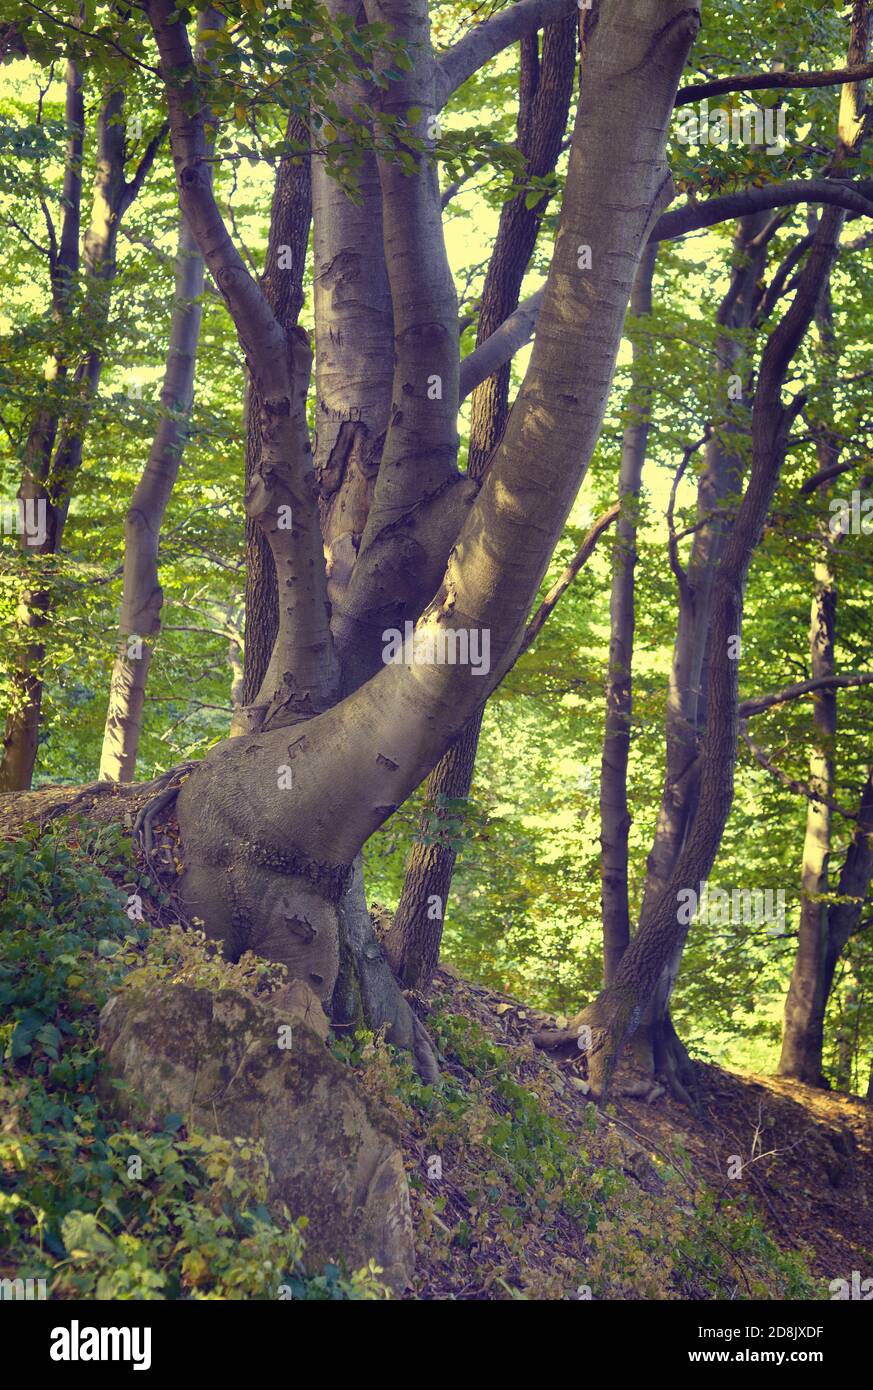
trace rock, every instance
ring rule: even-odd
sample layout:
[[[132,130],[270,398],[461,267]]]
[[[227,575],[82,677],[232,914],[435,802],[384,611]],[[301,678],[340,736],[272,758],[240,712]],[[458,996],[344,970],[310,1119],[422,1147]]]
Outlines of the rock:
[[[260,998],[234,988],[215,990],[153,978],[134,971],[124,988],[110,998],[100,1017],[100,1042],[109,1066],[103,1087],[119,1117],[161,1123],[168,1113],[180,1113],[191,1130],[263,1140],[271,1173],[267,1202],[286,1205],[293,1217],[307,1216],[306,1266],[316,1274],[328,1263],[342,1263],[352,1272],[373,1259],[383,1269],[383,1280],[399,1292],[409,1284],[414,1270],[414,1241],[408,1186],[399,1146],[396,1122],[360,1089],[354,1076],[324,1045],[329,1025],[317,997],[303,981],[294,981],[277,993]],[[124,1081],[133,1093],[111,1086],[111,1076]]]

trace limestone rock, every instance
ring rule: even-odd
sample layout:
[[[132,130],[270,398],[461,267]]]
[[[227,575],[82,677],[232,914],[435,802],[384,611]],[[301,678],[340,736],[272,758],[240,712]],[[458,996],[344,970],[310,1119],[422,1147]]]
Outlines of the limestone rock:
[[[318,999],[303,981],[294,981],[278,993],[259,998],[235,989],[215,990],[153,979],[135,971],[123,989],[109,999],[100,1017],[100,1040],[111,1076],[124,1081],[133,1091],[112,1089],[114,1109],[121,1117],[160,1123],[168,1113],[181,1113],[190,1129],[263,1140],[271,1175],[267,1201],[286,1204],[293,1217],[307,1216],[306,1263],[311,1272],[319,1272],[327,1262],[342,1263],[352,1272],[373,1259],[384,1269],[383,1279],[399,1292],[409,1284],[414,1268],[414,1245],[409,1193],[394,1121],[359,1088],[353,1075],[324,1045],[329,1026]]]

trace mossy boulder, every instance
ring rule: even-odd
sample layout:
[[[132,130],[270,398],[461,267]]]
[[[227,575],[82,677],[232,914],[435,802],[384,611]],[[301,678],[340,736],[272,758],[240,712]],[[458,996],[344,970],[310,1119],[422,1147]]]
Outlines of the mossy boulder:
[[[102,1085],[113,1093],[112,1106],[119,1117],[161,1123],[168,1113],[179,1113],[191,1130],[262,1140],[270,1168],[268,1203],[285,1204],[293,1217],[308,1217],[306,1264],[316,1274],[328,1263],[343,1264],[352,1272],[374,1259],[383,1270],[383,1279],[398,1291],[409,1285],[415,1265],[409,1193],[394,1120],[362,1092],[353,1075],[325,1046],[329,1025],[316,995],[300,980],[262,998],[234,988],[210,989],[153,977],[136,971],[106,1005],[100,1017],[100,1042],[109,1066]]]

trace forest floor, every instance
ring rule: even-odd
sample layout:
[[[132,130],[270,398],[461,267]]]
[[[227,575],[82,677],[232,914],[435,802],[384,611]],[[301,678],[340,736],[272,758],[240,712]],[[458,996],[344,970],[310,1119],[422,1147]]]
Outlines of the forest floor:
[[[777,1077],[740,1073],[720,1066],[696,1062],[694,1110],[662,1094],[652,1103],[620,1096],[608,1105],[603,1121],[623,1139],[635,1140],[664,1173],[665,1165],[693,1184],[702,1179],[717,1199],[744,1186],[768,1233],[780,1248],[803,1252],[812,1274],[826,1286],[836,1278],[851,1280],[852,1270],[860,1270],[862,1279],[873,1274],[873,1105],[859,1097],[823,1091]],[[557,1063],[534,1048],[529,1036],[550,1018],[516,1000],[465,981],[450,966],[438,971],[433,996],[434,1007],[475,1020],[485,1035],[520,1059],[517,1078],[527,1085],[536,1073],[538,1095],[563,1125],[578,1130],[587,1103],[578,1059]]]
[[[873,1104],[853,1097],[697,1062],[692,1110],[662,1092],[651,1103],[619,1095],[601,1112],[589,1102],[581,1056],[562,1061],[534,1047],[531,1036],[550,1018],[517,1000],[466,980],[448,964],[438,971],[428,1000],[411,999],[439,1048],[442,1087],[422,1087],[405,1060],[366,1035],[339,1041],[338,1051],[398,1120],[410,1188],[418,1251],[418,1274],[408,1299],[639,1299],[828,1298],[832,1280],[873,1276]],[[0,798],[0,839],[18,838],[27,822],[42,826],[56,816],[82,815],[91,825],[130,824],[149,794],[141,787],[107,793],[91,785]],[[178,849],[177,827],[171,810],[159,818],[152,861],[139,866],[164,881],[161,903],[144,893],[145,918],[153,930],[179,918],[171,886]]]

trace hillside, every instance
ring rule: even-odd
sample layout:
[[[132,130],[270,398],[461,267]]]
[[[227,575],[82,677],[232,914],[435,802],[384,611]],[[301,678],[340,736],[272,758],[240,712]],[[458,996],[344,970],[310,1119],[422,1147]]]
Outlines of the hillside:
[[[698,1064],[695,1111],[661,1094],[649,1104],[620,1096],[601,1114],[589,1103],[577,1060],[557,1064],[529,1040],[543,1017],[516,1000],[472,984],[444,966],[427,1001],[413,999],[441,1055],[441,1083],[425,1087],[401,1055],[365,1031],[332,1042],[333,1053],[355,1072],[360,1089],[388,1112],[400,1140],[411,1196],[416,1252],[416,1277],[404,1297],[414,1299],[828,1299],[830,1282],[871,1265],[872,1108],[860,1100]],[[4,1275],[35,1260],[31,1273],[49,1276],[56,1297],[116,1296],[132,1287],[137,1297],[271,1297],[259,1263],[248,1265],[253,1234],[215,1205],[216,1184],[230,1161],[176,1117],[169,1133],[147,1126],[125,1142],[161,1157],[158,1172],[179,1168],[175,1182],[156,1182],[133,1206],[113,1163],[111,1122],[100,1087],[95,1025],[99,1006],[134,968],[162,978],[193,968],[220,989],[223,966],[209,966],[165,927],[179,918],[172,898],[107,817],[112,797],[95,802],[104,825],[65,819],[11,841],[0,850],[0,1014],[5,1055],[3,1165]],[[305,1234],[271,1213],[273,1225],[261,1234],[272,1261],[287,1259],[297,1297],[382,1297],[378,1274],[305,1271],[300,1259]],[[261,1181],[243,1168],[231,1194],[238,1210],[264,1206]],[[132,921],[122,909],[133,886],[142,901],[143,921]],[[263,991],[269,966],[246,976],[246,988]],[[185,1217],[172,1206],[185,1196]]]

